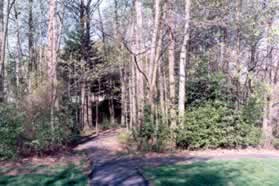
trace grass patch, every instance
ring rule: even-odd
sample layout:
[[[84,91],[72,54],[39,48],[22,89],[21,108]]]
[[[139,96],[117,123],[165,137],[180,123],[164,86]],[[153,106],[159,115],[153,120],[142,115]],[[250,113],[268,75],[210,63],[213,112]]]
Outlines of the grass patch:
[[[69,165],[68,167],[64,167],[48,168],[45,166],[32,167],[29,174],[20,174],[16,176],[13,176],[5,175],[6,172],[10,172],[12,170],[3,170],[5,169],[0,170],[0,185],[11,186],[66,186],[70,185],[77,186],[85,186],[88,184],[88,180],[87,176],[84,175],[81,170],[74,165]]]
[[[279,170],[279,161],[270,159],[269,160],[251,159],[244,159],[242,160],[220,161],[212,161],[195,163],[188,165],[182,165],[164,166],[159,168],[147,169],[145,171],[145,176],[153,182],[155,186],[223,186],[279,186],[279,178],[278,174]]]

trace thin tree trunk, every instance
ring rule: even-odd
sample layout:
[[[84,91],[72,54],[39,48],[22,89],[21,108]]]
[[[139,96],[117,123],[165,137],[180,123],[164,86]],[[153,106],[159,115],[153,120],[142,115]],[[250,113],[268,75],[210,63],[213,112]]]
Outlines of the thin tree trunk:
[[[95,109],[96,113],[95,122],[95,128],[97,136],[99,133],[99,99],[101,90],[101,86],[99,78],[98,81],[98,93],[96,97],[95,95],[96,100],[96,104]]]
[[[88,120],[87,118],[88,124],[88,129],[90,130],[92,127],[93,122],[92,107],[92,103],[93,99],[92,101],[93,96],[90,89],[86,91],[88,91],[87,107],[87,114],[88,112],[87,116]]]
[[[163,118],[163,123],[167,122],[166,121],[167,116],[166,105],[165,93],[164,84],[164,77],[163,73],[164,73],[163,65],[162,65],[158,68],[159,78],[159,88],[160,104],[160,112],[159,112]]]
[[[242,0],[237,0],[236,13],[237,14],[236,17],[237,30],[236,33],[237,40],[236,47],[236,72],[237,70],[236,79],[236,94],[237,99],[236,104],[236,109],[239,110],[240,108],[241,97],[240,93],[241,85],[240,81],[241,67],[240,61],[241,53],[241,18],[242,4]]]
[[[57,38],[57,29],[56,10],[56,0],[49,0],[49,4],[48,27],[48,73],[48,80],[50,83],[49,89],[50,96],[49,101],[50,99],[50,104],[51,116],[50,121],[52,130],[54,130],[54,111],[56,103],[56,86],[57,82],[56,78],[56,74],[57,54],[57,48],[56,44]]]
[[[142,73],[141,73],[138,71],[136,71],[136,79],[137,83],[136,90],[136,94],[135,94],[137,102],[137,119],[138,125],[140,128],[143,124],[144,120],[144,79]],[[136,19],[136,30],[135,34],[136,40],[136,53],[139,54],[143,51],[143,43],[142,45],[143,39],[143,29],[142,31],[143,25],[143,7],[142,2],[141,0],[137,0],[135,1]],[[144,69],[143,60],[142,55],[138,55],[140,56],[136,56],[137,61],[140,69]]]
[[[9,18],[10,12],[12,7],[15,2],[15,0],[12,1],[12,2],[9,0],[7,0],[6,12],[6,16],[4,21],[4,1],[2,0],[2,1],[0,4],[0,41],[1,47],[0,52],[0,102],[3,102],[5,99],[5,70],[6,72],[5,65],[6,47],[7,42],[8,30]]]
[[[116,39],[117,53],[117,61],[119,64],[120,77],[121,89],[121,126],[125,126],[126,124],[127,129],[126,116],[126,111],[127,113],[126,104],[127,100],[126,96],[127,94],[126,89],[127,91],[126,79],[126,75],[125,71],[126,66],[123,62],[123,60],[124,56],[122,51],[123,49],[123,45],[121,41],[120,28],[119,18],[118,11],[118,4],[117,0],[114,0],[114,12],[115,32],[114,34]]]
[[[267,41],[267,57],[268,61],[266,63],[266,69],[265,73],[266,83],[269,85],[270,89],[265,94],[265,104],[264,113],[263,124],[262,128],[264,136],[264,148],[271,148],[273,139],[272,128],[273,130],[273,123],[275,115],[275,110],[272,105],[276,102],[276,95],[278,95],[278,85],[274,83],[273,79],[274,79],[272,74],[273,70],[273,57],[272,46],[268,39]],[[272,30],[273,18],[271,18],[268,22],[266,29],[266,38],[271,38]]]
[[[0,2],[0,103],[4,101],[4,59],[3,51],[4,39],[4,1],[2,0]]]
[[[29,0],[29,10],[28,27],[28,42],[29,56],[28,73],[28,91],[31,92],[32,90],[32,84],[34,83],[35,79],[34,73],[37,69],[36,64],[35,54],[34,43],[34,32],[33,15],[33,0]]]
[[[136,77],[136,68],[134,64],[131,64],[131,77],[130,84],[131,90],[130,94],[131,98],[130,108],[131,114],[130,112],[131,118],[131,124],[130,122],[131,128],[132,128],[136,127],[137,117],[137,99],[136,88],[137,84]]]
[[[17,42],[16,53],[16,82],[17,92],[17,96],[20,96],[21,90],[20,84],[21,70],[21,43],[20,36],[19,19],[19,15],[17,10],[17,6],[15,4],[14,9],[16,25],[16,36],[17,40],[16,44]]]
[[[154,10],[155,14],[154,19],[154,29],[152,33],[151,49],[150,54],[150,59],[149,76],[149,80],[151,81],[150,90],[151,94],[150,96],[152,100],[152,92],[155,87],[156,77],[158,65],[156,59],[157,61],[156,57],[157,45],[159,32],[160,26],[160,0],[155,0],[154,5]]]
[[[115,124],[115,117],[114,102],[114,95],[113,91],[111,91],[109,98],[109,106],[110,122],[113,127]],[[112,90],[114,89],[114,85],[111,79],[109,81],[110,90]]]
[[[190,32],[189,34],[190,26],[190,18],[191,4],[191,0],[185,0],[185,14],[186,12],[185,19],[184,38],[182,47],[180,55],[179,72],[179,103],[178,107],[179,115],[180,119],[183,119],[185,111],[185,107],[186,87],[186,73],[187,53],[187,48],[188,42],[190,38]]]
[[[175,8],[174,6],[175,4],[176,3],[171,0],[169,0],[168,3],[168,23],[169,29],[168,33],[169,39],[168,51],[169,77],[169,103],[170,111],[169,109],[170,115],[170,124],[172,129],[176,128],[176,122],[177,124],[176,117],[176,93],[175,74],[175,16]]]
[[[82,124],[83,132],[87,132],[90,128],[90,124],[88,118],[88,93],[87,86],[85,82],[82,82],[81,85],[81,114]]]

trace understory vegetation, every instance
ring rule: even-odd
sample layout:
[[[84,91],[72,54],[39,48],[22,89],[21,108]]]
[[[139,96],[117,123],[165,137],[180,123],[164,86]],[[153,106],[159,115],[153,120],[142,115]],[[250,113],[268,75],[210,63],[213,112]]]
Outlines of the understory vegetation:
[[[262,139],[261,123],[263,116],[263,100],[262,96],[265,89],[259,82],[256,87],[253,94],[248,97],[239,105],[239,109],[236,109],[236,97],[233,86],[223,73],[218,72],[211,74],[208,73],[206,61],[201,61],[197,66],[196,71],[192,75],[187,85],[187,98],[186,102],[187,108],[184,118],[182,118],[183,124],[179,125],[171,131],[168,124],[171,122],[166,120],[161,113],[152,113],[149,109],[145,109],[145,118],[143,127],[136,131],[133,136],[140,149],[147,151],[162,151],[170,148],[170,139],[175,136],[176,147],[184,149],[196,150],[200,149],[233,148],[239,148],[256,147],[261,145]]]
[[[279,147],[279,46],[279,32],[278,27],[279,1],[271,0],[198,0],[46,0],[0,0],[0,159],[5,159],[37,155],[41,156],[50,155],[68,150],[82,138],[86,139],[112,128],[125,128],[128,132],[120,135],[121,142],[137,151],[154,151],[159,152],[178,149],[197,150],[202,149],[262,147],[268,149]]]

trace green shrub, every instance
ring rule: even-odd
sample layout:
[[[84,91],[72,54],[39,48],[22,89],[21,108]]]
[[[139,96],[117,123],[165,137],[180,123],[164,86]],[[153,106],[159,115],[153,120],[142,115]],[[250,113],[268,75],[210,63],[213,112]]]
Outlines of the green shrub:
[[[22,123],[24,119],[24,115],[21,113],[19,113],[14,105],[0,105],[0,159],[5,158],[11,158],[17,155],[17,142],[18,138],[22,131]]]
[[[73,123],[73,118],[71,114],[71,110],[67,104],[60,100],[59,102],[59,106],[54,108],[53,122],[51,122],[51,106],[50,99],[49,82],[42,82],[37,88],[33,90],[30,94],[26,95],[20,103],[20,109],[26,113],[26,118],[23,123],[24,131],[22,137],[23,141],[21,147],[21,151],[24,155],[28,155],[32,153],[40,154],[45,153],[51,152],[55,152],[63,147],[72,141],[73,135],[77,134],[77,130],[75,125]],[[57,95],[62,97],[61,92],[61,87],[57,85]]]
[[[151,112],[149,107],[145,107],[144,116],[144,123],[142,127],[136,128],[133,129],[133,136],[138,146],[138,149],[142,151],[154,151],[159,152],[163,151],[166,147],[167,143],[167,138],[168,140],[170,136],[170,132],[168,127],[161,114],[157,114],[156,117],[157,117],[155,122],[155,114]]]
[[[232,81],[229,81],[225,74],[224,74],[220,72],[213,72],[215,73],[208,72],[208,66],[207,61],[198,61],[197,64],[197,68],[189,78],[187,82],[186,98],[187,98],[186,103],[188,107],[193,107],[200,106],[210,101],[213,102],[217,100],[221,101],[224,103],[228,104],[233,105],[233,103],[236,98],[236,96],[233,91],[234,87],[231,82]]]
[[[33,151],[35,151],[35,153],[40,154],[46,152],[52,152],[60,149],[64,146],[71,142],[74,136],[71,134],[73,134],[71,129],[73,125],[72,121],[73,120],[69,119],[68,114],[64,113],[60,111],[61,112],[54,112],[56,113],[54,117],[53,127],[51,126],[50,117],[50,112],[42,113],[36,117],[33,121],[33,135],[31,141],[27,141],[27,146]]]
[[[177,145],[180,147],[189,149],[212,148],[230,148],[243,147],[256,145],[259,143],[260,133],[260,129],[246,122],[242,119],[241,114],[229,108],[223,104],[217,103],[205,103],[207,104],[197,107],[195,107],[187,112],[185,117],[185,121],[184,125],[179,127],[177,131]]]
[[[125,145],[129,145],[130,142],[131,144],[132,138],[131,140],[132,135],[130,131],[122,131],[118,136],[118,140],[120,143]]]
[[[242,117],[244,121],[251,124],[256,126],[260,126],[262,122],[263,111],[264,105],[264,96],[263,98],[264,93],[263,92],[265,91],[263,87],[260,85],[259,84],[256,88],[255,92],[251,95],[249,97],[242,109]]]

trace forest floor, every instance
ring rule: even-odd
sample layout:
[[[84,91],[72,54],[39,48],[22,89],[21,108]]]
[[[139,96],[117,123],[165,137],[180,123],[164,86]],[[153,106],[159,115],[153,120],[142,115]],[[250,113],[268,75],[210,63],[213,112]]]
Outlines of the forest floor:
[[[78,146],[75,150],[79,152],[85,152],[91,161],[92,171],[90,174],[90,185],[107,186],[144,186],[149,185],[148,179],[145,179],[143,170],[147,168],[152,168],[164,165],[190,164],[196,162],[206,162],[209,160],[229,160],[252,159],[274,159],[279,160],[279,151],[271,150],[254,149],[240,150],[208,150],[192,152],[187,151],[183,151],[168,153],[163,153],[129,154],[126,149],[119,141],[118,136],[121,130],[112,130],[100,134],[98,137],[95,137],[87,142]]]

